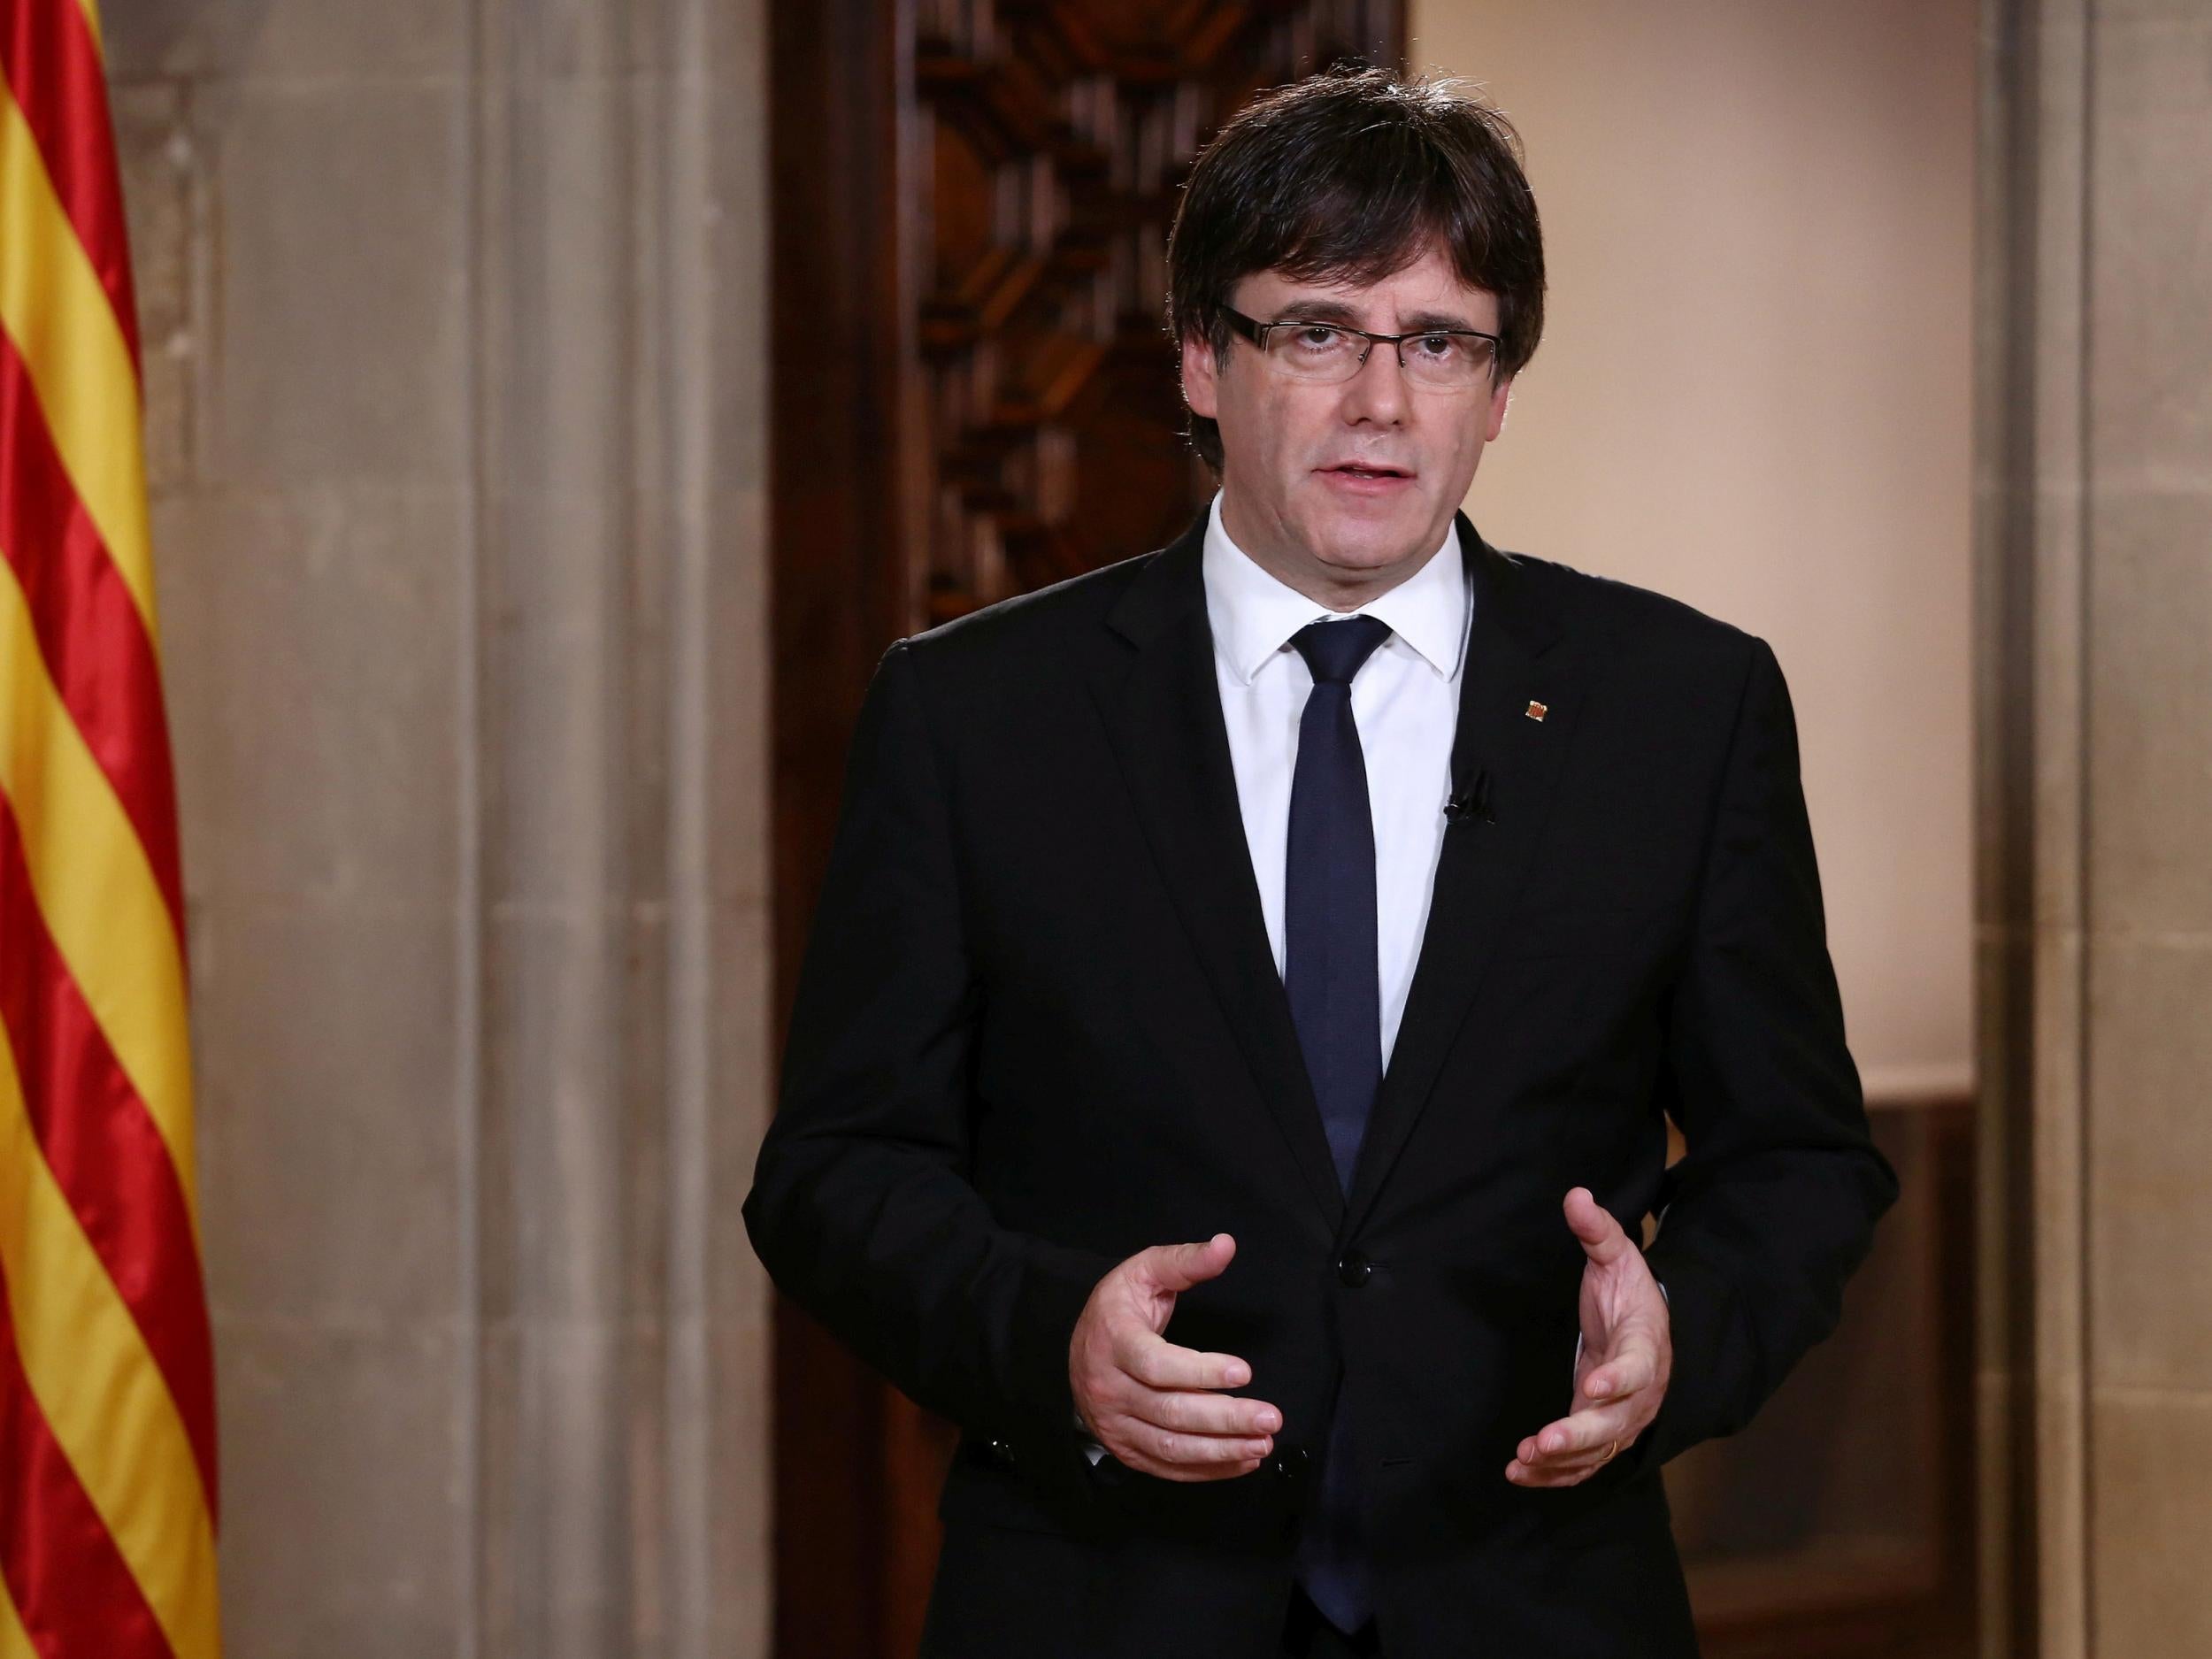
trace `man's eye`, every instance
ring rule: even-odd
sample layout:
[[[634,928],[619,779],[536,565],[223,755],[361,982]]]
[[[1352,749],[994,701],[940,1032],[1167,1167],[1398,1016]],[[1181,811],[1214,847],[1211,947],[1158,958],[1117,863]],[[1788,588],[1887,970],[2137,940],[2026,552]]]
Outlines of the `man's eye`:
[[[1447,334],[1419,336],[1414,343],[1417,353],[1440,358],[1450,357],[1458,350],[1459,343],[1455,336]]]
[[[1299,327],[1294,335],[1295,343],[1309,350],[1326,350],[1342,342],[1344,336],[1336,328],[1317,325],[1309,325]]]

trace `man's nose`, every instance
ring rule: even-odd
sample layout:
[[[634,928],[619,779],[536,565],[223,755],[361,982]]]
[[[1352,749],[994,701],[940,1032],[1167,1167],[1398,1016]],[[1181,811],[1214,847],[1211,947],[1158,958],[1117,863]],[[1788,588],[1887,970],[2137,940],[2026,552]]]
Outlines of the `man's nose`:
[[[1342,408],[1345,419],[1352,425],[1366,419],[1394,426],[1405,418],[1408,393],[1396,347],[1386,342],[1372,342],[1365,360],[1346,386]]]

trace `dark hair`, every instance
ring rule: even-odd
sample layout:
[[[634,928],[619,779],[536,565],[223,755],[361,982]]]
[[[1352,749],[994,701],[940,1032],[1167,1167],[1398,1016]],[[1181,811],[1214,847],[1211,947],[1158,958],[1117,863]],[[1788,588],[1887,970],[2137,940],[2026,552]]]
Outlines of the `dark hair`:
[[[1448,257],[1462,281],[1497,296],[1502,341],[1495,373],[1513,374],[1532,357],[1541,333],[1545,280],[1540,223],[1513,127],[1493,105],[1448,83],[1348,67],[1315,75],[1263,95],[1225,123],[1194,164],[1169,241],[1168,326],[1178,342],[1195,335],[1225,361],[1233,339],[1223,312],[1235,282],[1256,271],[1278,270],[1296,280],[1375,282],[1410,265],[1432,244]],[[1193,413],[1188,423],[1192,446],[1217,472],[1223,463],[1217,423]]]

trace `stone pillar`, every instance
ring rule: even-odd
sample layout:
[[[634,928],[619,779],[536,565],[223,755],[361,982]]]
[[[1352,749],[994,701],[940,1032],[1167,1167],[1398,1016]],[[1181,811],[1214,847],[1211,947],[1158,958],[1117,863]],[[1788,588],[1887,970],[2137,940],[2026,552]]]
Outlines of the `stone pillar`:
[[[760,1655],[769,1630],[768,1300],[737,1218],[767,1100],[764,144],[761,0],[502,0],[345,7],[312,0],[136,1],[104,16],[141,284],[165,655],[183,807],[208,1263],[221,1389],[226,1633],[236,1656]]]
[[[2212,1650],[2212,1582],[2202,1571],[2200,1538],[2212,1515],[2212,1261],[2201,1248],[2204,1173],[2212,1147],[2212,14],[2185,0],[1989,0],[1985,7],[1979,509],[1980,926],[1984,1069],[1983,1400],[1985,1654],[2068,1659]]]

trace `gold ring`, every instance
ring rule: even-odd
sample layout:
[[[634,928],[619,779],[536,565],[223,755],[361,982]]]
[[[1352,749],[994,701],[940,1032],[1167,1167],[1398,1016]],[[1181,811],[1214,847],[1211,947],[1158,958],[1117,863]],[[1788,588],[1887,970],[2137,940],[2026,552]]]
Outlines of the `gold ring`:
[[[1617,1439],[1609,1444],[1604,1455],[1600,1461],[1601,1465],[1610,1461],[1616,1455],[1618,1442]]]

